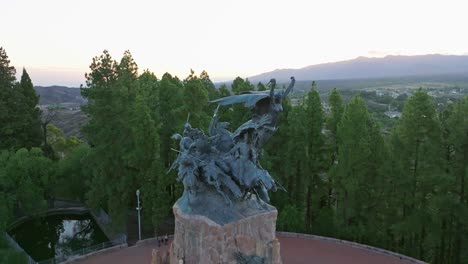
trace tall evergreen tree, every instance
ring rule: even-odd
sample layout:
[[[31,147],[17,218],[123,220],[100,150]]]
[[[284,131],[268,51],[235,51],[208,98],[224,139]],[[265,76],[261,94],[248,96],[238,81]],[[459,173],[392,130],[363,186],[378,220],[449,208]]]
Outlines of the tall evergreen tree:
[[[355,97],[345,108],[342,119],[338,126],[337,132],[339,153],[337,165],[333,180],[337,195],[337,222],[339,226],[341,235],[345,238],[363,242],[368,241],[370,233],[366,232],[364,227],[369,225],[370,218],[367,216],[372,215],[371,209],[380,207],[378,205],[381,192],[380,186],[381,176],[379,169],[384,163],[384,153],[383,140],[376,126],[367,110],[365,103],[360,97]]]
[[[400,170],[394,175],[394,181],[398,183],[400,209],[398,213],[400,220],[395,229],[399,235],[401,249],[405,254],[426,260],[427,254],[425,245],[428,241],[429,227],[434,225],[429,213],[429,207],[435,194],[434,183],[443,175],[441,151],[441,131],[434,104],[430,96],[419,89],[414,95],[409,98],[404,108],[401,120],[396,129],[392,146],[396,163],[396,167]]]
[[[340,94],[335,87],[330,94],[328,98],[328,104],[329,110],[327,114],[326,121],[326,127],[329,132],[326,138],[327,142],[329,159],[329,170],[327,179],[328,187],[328,206],[330,206],[336,202],[334,194],[335,189],[334,188],[333,176],[336,171],[336,165],[338,158],[338,138],[337,134],[338,126],[342,118],[344,110],[344,104],[342,98]]]
[[[10,60],[9,60],[5,50],[0,46],[0,149],[9,149],[13,147],[18,145],[15,139],[16,126],[15,117],[18,114],[14,112],[17,105],[14,87],[15,87],[16,79],[15,75],[16,71],[14,67],[10,65]]]
[[[261,82],[260,81],[257,85],[257,91],[263,91],[267,90],[265,85]]]
[[[327,195],[327,190],[323,176],[325,171],[328,166],[325,152],[325,140],[322,131],[324,123],[324,116],[319,94],[316,89],[311,89],[308,93],[304,105],[304,112],[305,114],[302,126],[305,126],[305,143],[303,146],[305,149],[305,158],[307,161],[304,178],[306,179],[305,183],[306,189],[306,202],[305,206],[306,212],[306,229],[310,231],[313,227],[313,223],[317,218],[320,208],[324,207]],[[313,88],[315,81],[312,85]]]
[[[331,93],[328,99],[328,103],[330,108],[330,114],[328,119],[327,117],[327,126],[328,130],[330,130],[333,140],[334,144],[337,140],[337,135],[338,125],[341,120],[344,110],[344,105],[343,100],[340,94],[337,90],[338,89],[334,88]]]
[[[234,130],[235,129],[245,122],[250,118],[250,110],[246,108],[241,104],[236,104],[232,106],[231,116],[230,123],[231,121],[231,126]],[[247,80],[249,79],[245,80],[239,77],[236,77],[231,86],[231,89],[234,94],[241,94],[239,93],[250,91],[252,91],[256,88]]]
[[[9,65],[10,62],[4,49],[0,47],[0,149],[18,149],[24,147],[29,148],[41,146],[40,111],[37,107],[39,99],[35,92],[30,78],[24,68],[20,83],[16,83],[15,72],[14,67]]]
[[[206,71],[202,71],[200,74],[200,77],[199,77],[203,85],[207,91],[208,92],[208,96],[210,101],[216,99],[220,97],[220,95],[219,90],[218,90],[210,79],[210,78],[207,72]]]
[[[208,126],[210,117],[207,112],[209,99],[208,92],[205,87],[201,79],[196,76],[192,70],[190,75],[184,80],[184,111],[188,117],[190,113],[190,124],[194,127],[198,127],[205,130]]]
[[[447,119],[446,126],[449,131],[447,134],[447,142],[451,150],[449,154],[451,154],[449,166],[450,166],[451,185],[447,191],[448,194],[454,194],[448,199],[443,199],[439,210],[441,215],[448,215],[454,218],[451,222],[447,221],[442,223],[443,235],[439,240],[446,243],[440,244],[439,248],[440,252],[435,260],[439,263],[449,260],[454,263],[464,263],[468,262],[468,253],[464,250],[468,245],[468,226],[465,220],[468,218],[468,149],[468,97],[465,97],[454,105],[453,110]],[[452,243],[448,242],[450,237],[454,237]],[[447,207],[451,209],[450,211],[446,210]]]
[[[23,69],[21,80],[17,88],[19,93],[19,97],[22,101],[21,108],[17,110],[21,113],[21,118],[24,125],[23,125],[22,129],[17,132],[17,137],[19,137],[21,142],[21,146],[26,148],[37,147],[41,146],[42,139],[41,120],[41,111],[37,106],[39,102],[39,97],[34,90],[32,82],[26,70]]]
[[[87,197],[93,207],[103,207],[107,209],[112,218],[116,228],[123,228],[126,218],[126,212],[137,186],[138,166],[133,163],[132,150],[135,146],[132,124],[132,116],[135,105],[138,85],[138,79],[137,66],[129,52],[125,52],[119,64],[113,60],[108,52],[104,51],[102,55],[94,58],[90,67],[91,71],[87,76],[87,88],[83,89],[81,94],[88,99],[88,104],[82,108],[90,117],[89,123],[85,126],[84,131],[92,148],[87,158],[86,165],[93,168],[93,175]]]
[[[168,168],[178,155],[171,148],[177,148],[176,143],[171,138],[172,135],[181,131],[183,127],[183,123],[187,117],[184,111],[183,100],[184,100],[183,96],[184,90],[182,82],[176,77],[171,76],[169,73],[165,73],[159,83],[160,86],[159,91],[159,108],[158,112],[160,117],[161,126],[159,130],[161,143],[161,156],[163,163],[166,168]]]

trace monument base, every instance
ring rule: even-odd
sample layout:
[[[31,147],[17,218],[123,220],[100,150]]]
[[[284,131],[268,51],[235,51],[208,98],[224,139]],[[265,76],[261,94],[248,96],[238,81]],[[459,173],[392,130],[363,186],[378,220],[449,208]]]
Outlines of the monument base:
[[[202,263],[206,264],[233,263],[264,263],[281,264],[280,249],[280,244],[275,234],[276,226],[277,211],[260,212],[246,217],[230,223],[219,224],[202,215],[188,214],[181,211],[177,202],[173,207],[175,219],[175,228],[174,239],[170,248],[170,264],[179,264],[181,259],[184,264],[195,264]]]

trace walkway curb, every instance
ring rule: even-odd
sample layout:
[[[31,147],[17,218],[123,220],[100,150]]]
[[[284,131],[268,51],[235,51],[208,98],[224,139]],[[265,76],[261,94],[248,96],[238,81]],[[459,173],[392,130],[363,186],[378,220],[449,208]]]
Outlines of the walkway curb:
[[[69,259],[64,262],[61,263],[63,264],[70,264],[87,259],[87,258],[104,254],[119,250],[123,248],[127,248],[129,244],[125,243],[123,244],[111,247],[97,251],[95,251],[85,255],[73,257]]]
[[[153,237],[153,238],[144,239],[142,240],[138,240],[135,245],[136,246],[142,246],[151,244],[155,244],[159,241],[157,241],[157,237]],[[168,235],[168,241],[172,241],[174,237],[174,235]],[[160,236],[158,237],[162,238],[165,236]]]
[[[350,241],[332,238],[328,237],[324,237],[310,234],[295,233],[279,231],[275,233],[280,236],[298,238],[304,239],[315,240],[327,241],[339,244],[344,244],[349,246],[355,248],[366,250],[384,255],[392,256],[400,259],[401,260],[410,261],[408,262],[419,264],[429,264],[419,260],[397,253],[391,251],[362,244]]]

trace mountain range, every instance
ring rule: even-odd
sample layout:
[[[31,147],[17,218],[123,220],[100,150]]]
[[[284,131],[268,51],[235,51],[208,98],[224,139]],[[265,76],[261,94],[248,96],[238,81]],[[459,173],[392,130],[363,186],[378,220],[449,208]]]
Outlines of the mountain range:
[[[297,80],[309,81],[310,80],[330,80],[353,79],[386,78],[413,76],[426,76],[460,74],[468,74],[468,55],[443,55],[435,54],[433,55],[399,56],[388,56],[380,58],[359,57],[355,59],[307,66],[299,69],[277,69],[273,71],[260,74],[248,78],[252,83],[256,83],[260,81],[265,82],[275,77],[278,82],[288,82],[290,77],[294,75]]]

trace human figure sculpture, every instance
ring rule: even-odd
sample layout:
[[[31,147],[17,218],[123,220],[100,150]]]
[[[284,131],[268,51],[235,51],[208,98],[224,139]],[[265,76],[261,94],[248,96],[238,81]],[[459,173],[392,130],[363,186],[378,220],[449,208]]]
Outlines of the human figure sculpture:
[[[273,78],[269,83],[270,90],[263,92],[248,92],[238,95],[229,96],[212,101],[218,105],[209,126],[207,136],[200,129],[192,128],[187,120],[182,135],[176,133],[173,138],[179,140],[179,155],[169,170],[179,167],[177,180],[182,182],[184,186],[184,196],[189,206],[195,206],[203,201],[199,199],[208,193],[214,193],[223,199],[228,206],[253,197],[262,202],[269,203],[268,190],[285,189],[259,164],[261,149],[277,129],[278,115],[283,110],[282,102],[294,87],[295,79],[291,76],[291,82],[287,89],[275,90],[276,82]],[[252,118],[243,124],[232,133],[228,130],[229,122],[219,122],[218,112],[219,106],[241,103],[252,111]]]

